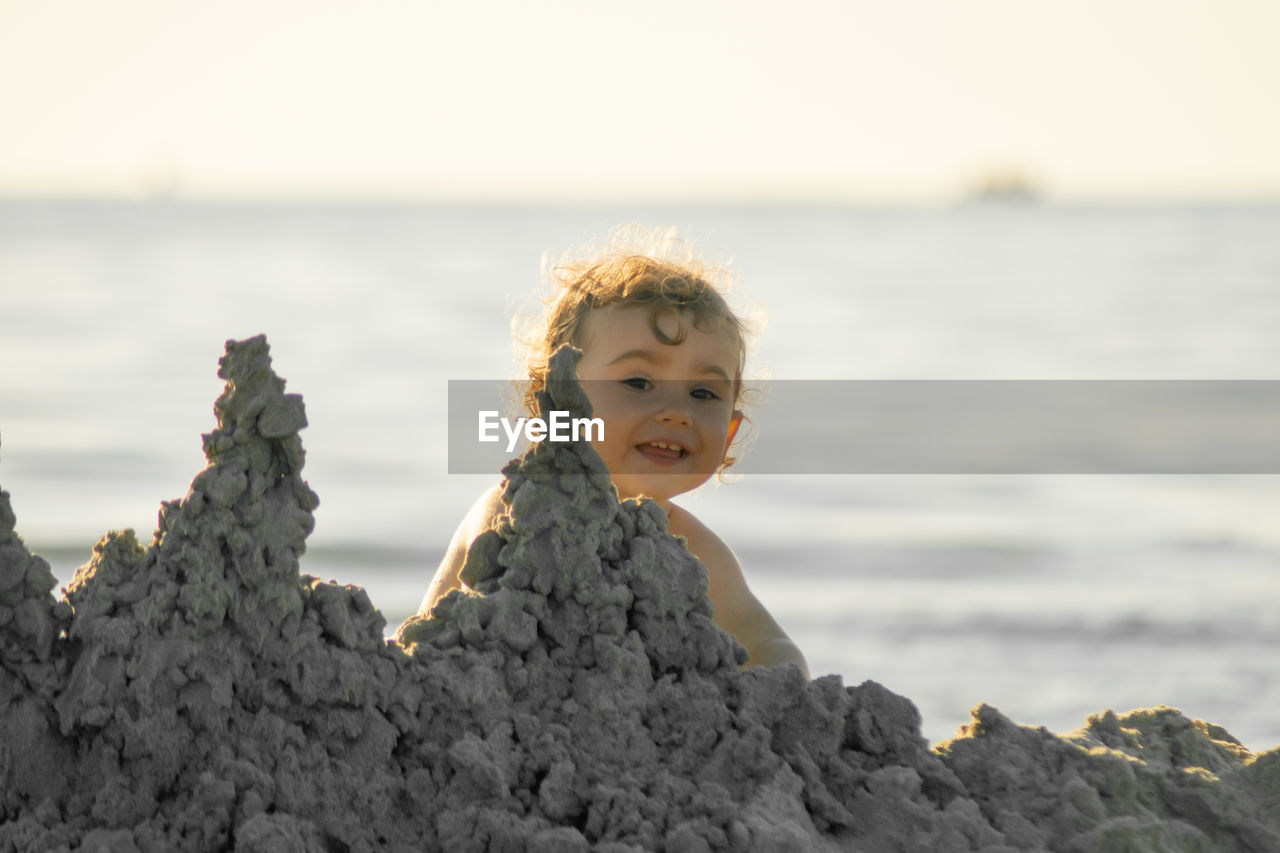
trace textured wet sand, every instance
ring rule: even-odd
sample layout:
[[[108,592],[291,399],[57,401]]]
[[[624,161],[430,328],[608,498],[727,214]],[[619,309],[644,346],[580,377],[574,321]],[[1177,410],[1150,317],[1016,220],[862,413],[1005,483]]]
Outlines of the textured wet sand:
[[[711,622],[704,569],[666,529],[665,515],[651,503],[618,502],[602,463],[588,445],[541,444],[506,469],[507,516],[473,544],[463,576],[481,595],[450,594],[429,619],[407,621],[393,643],[383,639],[385,621],[361,588],[322,582],[298,571],[317,498],[301,478],[303,406],[271,370],[264,338],[229,343],[219,373],[228,386],[215,405],[219,426],[204,439],[208,464],[183,500],[163,504],[155,540],[144,548],[130,530],[106,535],[59,600],[48,564],[21,544],[7,493],[0,504],[0,850],[673,850],[1219,850],[1280,851],[1280,750],[1254,756],[1221,729],[1164,708],[1091,717],[1083,729],[1065,736],[1016,725],[985,705],[958,739],[929,750],[913,703],[873,682],[846,688],[835,675],[806,682],[794,667],[739,671],[743,650]],[[589,413],[567,350],[555,357],[546,408]]]

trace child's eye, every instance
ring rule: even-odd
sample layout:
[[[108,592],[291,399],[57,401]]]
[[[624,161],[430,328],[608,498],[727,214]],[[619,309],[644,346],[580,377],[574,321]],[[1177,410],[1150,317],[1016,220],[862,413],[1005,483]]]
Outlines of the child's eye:
[[[719,400],[720,396],[710,388],[700,387],[691,391],[691,395],[696,399],[705,401],[714,400]]]
[[[644,377],[631,377],[622,380],[623,384],[640,391],[650,390],[653,386],[651,381]]]

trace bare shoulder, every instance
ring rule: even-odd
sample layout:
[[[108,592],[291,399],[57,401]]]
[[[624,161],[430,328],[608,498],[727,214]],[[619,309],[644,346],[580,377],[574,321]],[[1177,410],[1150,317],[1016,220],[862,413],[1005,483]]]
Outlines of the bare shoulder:
[[[739,559],[726,542],[712,530],[692,514],[673,504],[669,518],[671,532],[686,539],[688,549],[703,562],[708,571],[710,588],[709,595],[718,606],[730,604],[750,595]]]
[[[503,509],[502,497],[505,484],[499,483],[486,490],[473,504],[455,534],[455,539],[463,539],[463,550],[465,551],[472,541],[483,532],[491,527],[495,519]]]
[[[727,544],[713,531],[691,513],[679,506],[672,504],[669,516],[669,529],[672,534],[684,537],[687,541],[689,550],[701,557],[699,553],[699,546],[704,548],[729,550]]]
[[[809,677],[808,665],[803,655],[774,618],[750,590],[738,558],[724,540],[689,512],[673,504],[669,517],[671,533],[685,537],[689,550],[703,562],[707,569],[709,582],[708,595],[714,607],[713,619],[719,627],[733,635],[747,649],[749,666],[795,663],[805,677]]]
[[[465,588],[460,576],[465,560],[467,551],[471,544],[480,534],[489,529],[502,509],[503,484],[498,484],[485,491],[473,504],[457,527],[424,597],[419,608],[419,613],[428,614],[439,599],[454,589]]]

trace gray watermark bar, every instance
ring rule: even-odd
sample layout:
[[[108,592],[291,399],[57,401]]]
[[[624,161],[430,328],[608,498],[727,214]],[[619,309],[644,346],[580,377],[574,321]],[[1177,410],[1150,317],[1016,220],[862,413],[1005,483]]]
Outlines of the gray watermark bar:
[[[729,455],[740,457],[731,471],[755,474],[1280,474],[1280,380],[776,380],[748,383],[739,405],[748,419]],[[499,441],[479,442],[481,412],[494,412],[510,426],[528,415],[519,403],[524,388],[508,380],[450,380],[449,385],[449,473],[496,473],[509,459],[528,448],[523,427],[514,446],[502,424],[495,425]],[[687,383],[675,389],[653,388],[651,393],[670,392],[698,417],[711,416],[707,400],[691,395]],[[607,382],[583,382],[588,397],[610,392]],[[631,473],[647,473],[640,460]]]

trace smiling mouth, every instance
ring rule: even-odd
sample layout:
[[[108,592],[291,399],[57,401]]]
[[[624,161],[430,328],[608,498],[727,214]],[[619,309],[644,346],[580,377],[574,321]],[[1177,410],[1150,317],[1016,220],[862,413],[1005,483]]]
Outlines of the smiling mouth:
[[[678,443],[659,441],[654,441],[637,445],[636,449],[643,457],[660,464],[672,464],[689,455],[688,449]]]

